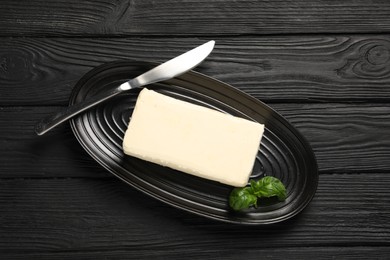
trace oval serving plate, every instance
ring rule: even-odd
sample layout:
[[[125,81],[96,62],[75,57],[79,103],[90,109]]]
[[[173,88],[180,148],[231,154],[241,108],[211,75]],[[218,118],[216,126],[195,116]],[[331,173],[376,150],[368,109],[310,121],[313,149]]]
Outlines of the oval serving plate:
[[[265,130],[254,166],[251,178],[255,180],[266,175],[278,177],[285,185],[287,190],[287,198],[284,202],[268,201],[254,208],[238,212],[229,209],[228,196],[233,187],[197,177],[125,155],[122,150],[122,140],[133,110],[139,90],[123,94],[71,120],[71,127],[77,139],[87,152],[99,163],[109,171],[133,187],[168,204],[193,213],[213,219],[232,223],[249,224],[266,224],[279,222],[288,219],[302,211],[312,199],[316,191],[318,180],[317,164],[312,149],[300,133],[280,115],[262,102],[229,85],[199,73],[191,71],[179,77],[162,83],[149,85],[148,88],[179,99],[265,124]],[[77,103],[95,94],[109,89],[152,68],[157,64],[134,61],[119,61],[100,66],[90,71],[78,82],[71,95],[70,104]],[[159,129],[155,129],[157,136]]]

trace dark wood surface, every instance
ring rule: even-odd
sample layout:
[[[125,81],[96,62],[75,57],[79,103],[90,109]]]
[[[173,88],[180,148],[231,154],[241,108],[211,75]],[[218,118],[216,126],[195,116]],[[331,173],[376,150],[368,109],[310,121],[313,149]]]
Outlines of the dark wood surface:
[[[313,1],[305,0],[283,1],[139,1],[49,1],[0,1],[0,259],[324,259],[388,259],[390,250],[390,2],[385,0]],[[267,103],[288,119],[309,141],[317,157],[320,175],[316,197],[301,214],[286,222],[260,227],[245,227],[217,222],[187,213],[157,201],[126,185],[106,171],[88,155],[78,143],[66,123],[41,138],[34,134],[34,124],[43,117],[66,106],[73,87],[84,74],[96,66],[119,59],[133,59],[162,62],[209,39],[217,40],[216,48],[206,61],[195,70],[224,81]]]

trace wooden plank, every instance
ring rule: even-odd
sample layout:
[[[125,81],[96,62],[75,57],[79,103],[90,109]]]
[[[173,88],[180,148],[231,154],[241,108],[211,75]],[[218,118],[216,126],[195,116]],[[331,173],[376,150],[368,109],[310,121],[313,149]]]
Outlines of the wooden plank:
[[[309,206],[298,216],[288,221],[264,227],[243,226],[222,223],[205,219],[166,205],[144,195],[116,179],[18,179],[0,180],[0,206],[1,210],[0,223],[0,252],[13,254],[23,252],[37,253],[68,252],[127,250],[136,255],[148,251],[152,253],[174,248],[175,253],[186,252],[203,255],[206,253],[217,254],[222,251],[235,252],[257,249],[307,247],[367,247],[390,248],[390,198],[389,193],[390,177],[388,173],[376,174],[321,175],[317,194]]]
[[[387,104],[342,104],[334,103],[332,104],[271,104],[271,106],[288,119],[304,136],[309,142],[313,148],[318,161],[319,167],[322,172],[375,171],[386,171],[390,170],[390,166],[388,158],[390,158],[390,106]]]
[[[335,103],[333,104],[272,104],[272,107],[286,117],[305,137],[314,149],[321,173],[334,172],[383,172],[390,171],[390,117],[390,104],[341,104]],[[0,149],[0,177],[4,178],[25,177],[106,177],[111,175],[107,172],[88,156],[78,143],[72,133],[68,124],[62,125],[46,135],[39,137],[34,134],[34,126],[37,121],[61,108],[59,107],[2,107],[0,115],[0,140],[2,149]]]
[[[188,0],[182,1],[174,0],[148,1],[142,0],[114,1],[104,0],[97,2],[89,2],[70,0],[45,1],[41,0],[29,1],[1,1],[0,7],[2,14],[0,21],[0,36],[76,36],[83,35],[99,36],[114,35],[118,36],[129,35],[244,35],[306,33],[351,33],[374,32],[390,32],[390,3],[385,0],[374,0],[366,1],[352,0],[339,2],[315,0],[300,0],[266,1],[245,0],[237,1],[209,1],[205,0],[193,1]]]
[[[301,102],[336,101],[355,101],[390,102],[390,36],[366,35],[364,36],[309,36],[222,38],[217,40],[216,48],[204,63],[195,69],[230,84],[260,99],[268,102],[297,101]],[[167,39],[163,38],[137,38],[81,39],[75,38],[45,39],[3,38],[0,42],[0,84],[3,88],[0,94],[0,105],[66,105],[71,91],[78,80],[87,72],[93,68],[104,63],[120,59],[130,59],[160,62],[167,60],[205,41],[193,38]]]
[[[289,259],[350,259],[357,260],[359,259],[366,260],[368,255],[372,259],[386,259],[390,252],[389,247],[372,246],[340,247],[326,246],[328,247],[303,247],[271,248],[246,248],[242,250],[232,249],[227,248],[225,249],[204,248],[201,250],[198,248],[194,248],[174,250],[170,249],[161,249],[155,250],[145,249],[123,248],[119,250],[84,250],[80,251],[68,249],[65,251],[47,251],[36,253],[22,252],[24,253],[7,253],[1,255],[6,259],[37,259],[41,260],[48,259],[53,260],[58,259],[62,260],[71,259],[90,259],[94,260],[99,259],[178,259],[188,258],[195,259],[221,259],[225,260],[246,259],[259,259],[259,255],[263,259],[284,259],[287,255]]]

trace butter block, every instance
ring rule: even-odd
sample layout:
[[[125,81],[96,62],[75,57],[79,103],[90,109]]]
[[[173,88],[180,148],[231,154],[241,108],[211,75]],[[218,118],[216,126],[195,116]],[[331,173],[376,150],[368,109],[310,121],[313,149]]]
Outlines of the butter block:
[[[140,92],[130,121],[124,137],[123,148],[125,154],[132,156],[200,177],[237,187],[241,187],[246,185],[250,176],[259,147],[264,130],[264,125],[259,123],[237,117],[208,108],[173,98],[145,88]]]

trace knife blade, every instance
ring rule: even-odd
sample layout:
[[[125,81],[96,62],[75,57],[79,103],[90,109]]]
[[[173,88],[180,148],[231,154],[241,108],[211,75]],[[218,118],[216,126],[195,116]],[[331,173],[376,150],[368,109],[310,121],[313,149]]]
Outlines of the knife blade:
[[[185,73],[198,65],[210,54],[214,47],[216,41],[209,41],[160,65],[124,83],[108,92],[98,94],[85,101],[78,103],[68,107],[56,114],[43,119],[35,125],[35,131],[37,135],[43,135],[55,127],[75,116],[87,110],[124,92],[135,88],[139,88],[150,84],[170,79]]]

